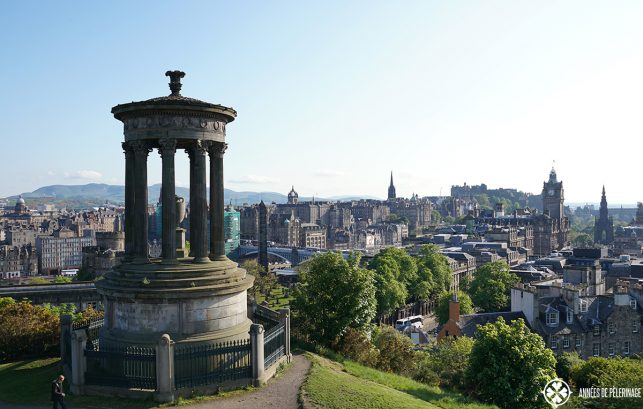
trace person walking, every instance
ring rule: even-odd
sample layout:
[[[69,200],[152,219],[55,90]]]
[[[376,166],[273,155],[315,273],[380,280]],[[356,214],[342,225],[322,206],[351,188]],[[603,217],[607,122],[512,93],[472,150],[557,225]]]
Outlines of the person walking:
[[[53,381],[51,385],[51,399],[53,403],[53,409],[58,409],[59,405],[63,409],[68,409],[64,401],[65,393],[64,394],[63,383],[65,378],[63,375],[59,375],[58,378]]]

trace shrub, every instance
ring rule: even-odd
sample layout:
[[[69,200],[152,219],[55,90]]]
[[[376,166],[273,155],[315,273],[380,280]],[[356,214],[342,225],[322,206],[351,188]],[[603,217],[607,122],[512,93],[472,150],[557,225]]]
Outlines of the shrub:
[[[465,388],[465,375],[468,367],[468,363],[474,343],[474,339],[464,337],[458,338],[446,338],[438,344],[431,350],[425,353],[425,358],[421,361],[420,366],[426,366],[432,371],[437,374],[441,383],[450,387],[462,390]]]
[[[347,359],[352,360],[364,365],[372,367],[376,367],[379,357],[379,352],[373,345],[365,332],[349,327],[342,337],[337,339],[332,346],[333,349]]]
[[[375,332],[373,338],[373,343],[379,351],[379,355],[377,365],[378,369],[394,373],[405,376],[413,376],[416,371],[416,358],[413,344],[409,337],[390,327],[379,327]]]
[[[59,342],[60,321],[58,315],[43,307],[32,305],[26,301],[7,305],[0,309],[0,360],[4,360],[33,355],[47,355],[57,353]]]
[[[556,372],[559,377],[564,380],[569,384],[571,380],[571,373],[574,367],[578,366],[583,364],[584,362],[577,352],[566,352],[556,357],[557,360],[556,365]]]

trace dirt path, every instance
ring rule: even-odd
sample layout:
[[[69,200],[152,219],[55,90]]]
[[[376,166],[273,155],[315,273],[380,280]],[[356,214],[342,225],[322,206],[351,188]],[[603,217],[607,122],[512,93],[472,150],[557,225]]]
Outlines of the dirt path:
[[[291,367],[276,379],[271,379],[266,386],[254,391],[230,397],[211,400],[188,406],[181,406],[182,409],[262,409],[266,408],[297,409],[301,407],[298,400],[299,390],[306,378],[310,368],[310,361],[301,355],[294,355]],[[0,402],[0,409],[51,409],[51,404],[35,406],[11,405]],[[68,403],[69,409],[118,409],[116,403],[113,408],[105,405],[77,406]]]

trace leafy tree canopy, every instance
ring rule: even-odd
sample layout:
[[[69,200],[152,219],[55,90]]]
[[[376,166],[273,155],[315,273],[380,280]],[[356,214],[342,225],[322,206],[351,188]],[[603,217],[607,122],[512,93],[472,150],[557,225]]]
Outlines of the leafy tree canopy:
[[[555,366],[556,360],[552,351],[545,346],[541,337],[528,329],[521,318],[507,325],[501,316],[496,322],[486,324],[478,328],[479,335],[472,349],[466,376],[468,385],[483,401],[492,402],[503,408],[549,408],[541,392],[549,380],[556,378]]]
[[[487,263],[478,268],[470,285],[469,292],[474,305],[485,312],[495,312],[509,309],[510,295],[510,291],[512,286],[519,282],[519,277],[515,274],[510,272],[509,267],[505,261],[496,261],[495,262]]]
[[[294,299],[292,303],[294,320],[299,329],[308,334],[312,340],[328,345],[349,328],[363,328],[370,324],[376,313],[376,303],[374,279],[372,271],[359,267],[359,255],[351,255],[347,261],[339,253],[329,252],[316,255],[300,271],[299,282],[294,291]]]

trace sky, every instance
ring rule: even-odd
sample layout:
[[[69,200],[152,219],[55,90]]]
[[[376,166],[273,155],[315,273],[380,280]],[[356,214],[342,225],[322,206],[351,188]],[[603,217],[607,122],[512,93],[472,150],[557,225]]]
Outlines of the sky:
[[[603,183],[610,203],[642,202],[641,159],[643,148],[643,1],[592,1],[541,2],[527,1],[269,1],[152,1],[115,2],[10,2],[3,5],[0,20],[2,94],[0,108],[3,177],[0,183],[0,196],[12,195],[53,184],[124,183],[123,128],[110,113],[112,105],[170,94],[164,72],[175,68],[186,72],[181,94],[235,108],[239,117],[227,127],[228,148],[225,159],[225,187],[233,190],[288,192],[292,184],[301,196],[366,195],[385,198],[391,170],[394,174],[398,197],[448,195],[451,185],[486,183],[490,187],[509,187],[539,194],[554,162],[568,202],[599,202]],[[189,185],[187,154],[177,154],[177,185]],[[149,162],[149,184],[161,181],[160,157],[152,152]]]

